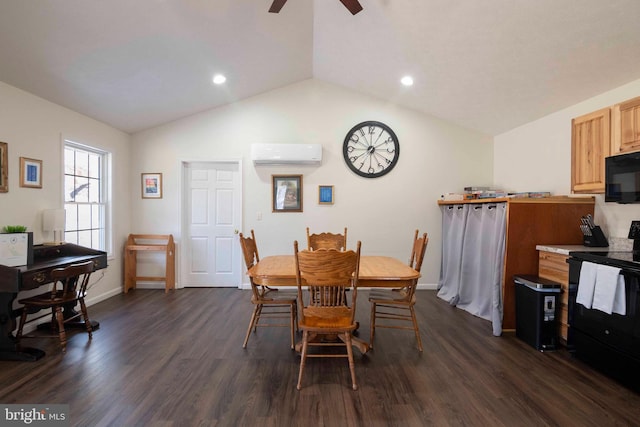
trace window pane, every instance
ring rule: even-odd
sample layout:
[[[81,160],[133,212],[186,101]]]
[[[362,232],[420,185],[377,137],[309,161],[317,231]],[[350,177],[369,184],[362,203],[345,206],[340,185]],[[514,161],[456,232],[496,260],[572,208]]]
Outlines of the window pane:
[[[90,155],[89,153],[89,167],[88,176],[91,178],[99,178],[100,176],[100,156],[96,154],[91,153]]]
[[[90,178],[88,181],[89,188],[88,191],[88,201],[91,203],[99,203],[100,201],[100,184],[99,180]]]
[[[76,177],[75,180],[75,186],[73,191],[74,197],[75,202],[85,202],[85,203],[89,201],[89,182],[88,178]]]
[[[72,201],[76,200],[75,199],[75,180],[73,176],[65,176],[64,180],[65,180],[64,192],[65,202]]]
[[[79,246],[92,247],[91,236],[91,230],[86,230],[82,231],[78,231],[78,242]]]
[[[88,169],[89,165],[88,158],[88,153],[80,150],[76,150],[76,156],[75,175],[87,177],[88,175]]]
[[[66,230],[77,230],[77,205],[73,204],[65,204],[66,222],[65,226]]]
[[[91,213],[92,217],[92,228],[101,228],[98,226],[102,223],[101,221],[101,217],[100,213],[101,209],[101,206],[97,205],[92,205]]]
[[[91,228],[91,205],[78,205],[78,230],[86,230]]]
[[[73,149],[65,148],[64,157],[65,166],[64,171],[65,174],[74,174],[75,165],[74,158],[74,151]]]
[[[102,234],[100,230],[96,229],[92,230],[92,246],[90,247],[104,247],[103,241],[102,243],[101,241],[101,236]]]
[[[65,240],[68,244],[69,243],[77,244],[78,242],[77,240],[78,236],[76,231],[69,231],[65,233]]]

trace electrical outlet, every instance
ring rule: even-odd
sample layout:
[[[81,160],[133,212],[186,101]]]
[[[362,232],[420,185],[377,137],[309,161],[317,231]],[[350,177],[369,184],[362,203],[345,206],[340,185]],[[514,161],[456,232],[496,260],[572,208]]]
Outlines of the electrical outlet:
[[[635,240],[640,239],[640,221],[633,221],[632,220],[628,238],[630,239],[634,239]]]

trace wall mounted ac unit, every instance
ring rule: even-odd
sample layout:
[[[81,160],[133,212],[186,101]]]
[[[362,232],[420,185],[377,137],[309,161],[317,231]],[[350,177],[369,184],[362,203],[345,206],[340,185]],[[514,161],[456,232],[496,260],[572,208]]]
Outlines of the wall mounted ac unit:
[[[274,165],[295,164],[318,165],[322,162],[322,146],[319,144],[252,144],[251,149],[251,157],[255,165]]]

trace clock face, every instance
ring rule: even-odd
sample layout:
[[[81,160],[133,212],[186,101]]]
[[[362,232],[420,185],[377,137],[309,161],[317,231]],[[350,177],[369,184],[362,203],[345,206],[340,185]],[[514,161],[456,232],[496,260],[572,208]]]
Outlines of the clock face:
[[[382,176],[391,171],[398,161],[400,149],[398,139],[394,132],[386,125],[380,122],[374,121],[367,121],[356,125],[346,135],[343,146],[343,156],[346,163],[353,172],[363,177],[370,178],[374,178]]]

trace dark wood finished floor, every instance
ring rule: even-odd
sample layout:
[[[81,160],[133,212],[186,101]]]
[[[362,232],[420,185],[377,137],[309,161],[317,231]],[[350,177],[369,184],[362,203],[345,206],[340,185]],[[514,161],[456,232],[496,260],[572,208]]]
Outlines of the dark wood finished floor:
[[[566,351],[540,353],[510,334],[493,338],[490,323],[447,305],[431,291],[419,291],[417,306],[425,353],[418,352],[411,332],[382,329],[377,331],[375,350],[364,356],[356,351],[356,372],[360,390],[351,390],[347,362],[343,359],[313,359],[308,362],[302,391],[295,390],[300,358],[290,348],[287,328],[264,328],[253,334],[245,351],[241,347],[251,311],[250,292],[233,289],[183,289],[165,295],[164,291],[136,290],[89,307],[90,315],[102,324],[90,343],[82,331],[70,334],[66,356],[60,353],[56,339],[32,339],[27,344],[47,350],[47,357],[35,363],[0,361],[0,403],[69,403],[72,425],[85,427],[102,426],[457,426],[589,426],[638,425],[640,421],[640,396],[575,360]],[[358,307],[362,338],[369,335],[367,291],[360,291]]]

